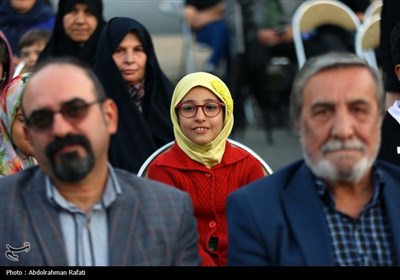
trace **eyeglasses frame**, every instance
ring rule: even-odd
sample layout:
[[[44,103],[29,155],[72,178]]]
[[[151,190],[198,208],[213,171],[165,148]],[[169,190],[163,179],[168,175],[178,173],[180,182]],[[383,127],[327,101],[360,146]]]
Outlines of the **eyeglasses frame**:
[[[221,102],[217,101],[210,101],[208,102],[207,102],[202,105],[196,105],[195,103],[191,102],[186,102],[180,103],[175,106],[175,108],[179,113],[182,117],[187,118],[192,118],[197,115],[198,109],[199,108],[201,108],[203,112],[204,115],[211,118],[218,116],[221,112],[223,107],[224,109],[225,105],[225,104]],[[184,105],[186,104],[190,104],[194,106],[195,106],[196,110],[193,116],[189,117],[182,115],[180,108]],[[204,108],[208,103],[214,103],[218,104],[219,110],[217,114],[213,116],[210,116],[205,113]]]
[[[51,124],[53,124],[54,120],[54,116],[59,113],[63,116],[63,118],[69,122],[68,119],[71,119],[67,116],[63,114],[65,114],[65,104],[78,100],[81,100],[85,102],[85,110],[87,111],[92,105],[104,103],[106,99],[106,98],[95,99],[94,101],[88,102],[87,101],[80,98],[75,98],[73,99],[62,103],[61,107],[59,110],[55,111],[48,109],[41,109],[36,111],[47,110],[52,112],[52,120]],[[49,128],[45,129],[41,129],[36,127],[32,127],[31,122],[31,118],[33,113],[31,113],[30,117],[27,117],[23,111],[24,121],[25,125],[29,128],[37,132],[44,132],[49,130]]]

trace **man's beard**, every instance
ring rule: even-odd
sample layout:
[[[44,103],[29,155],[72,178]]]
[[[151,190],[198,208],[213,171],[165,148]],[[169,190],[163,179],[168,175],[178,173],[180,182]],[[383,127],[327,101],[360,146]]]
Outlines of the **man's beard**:
[[[359,181],[366,173],[371,167],[376,158],[378,152],[377,148],[372,157],[365,156],[356,163],[350,168],[346,169],[340,169],[329,161],[323,158],[316,162],[312,160],[307,149],[306,145],[302,141],[303,151],[303,155],[306,162],[309,167],[316,176],[325,180],[332,183],[339,182],[344,182],[355,183]],[[363,151],[367,151],[367,148],[361,141],[357,140],[346,141],[334,140],[329,140],[321,149],[321,154],[324,155],[328,152],[332,152],[337,150],[356,149]]]
[[[51,143],[47,146],[46,150],[46,154],[49,159],[52,169],[55,175],[59,180],[70,183],[78,182],[86,176],[93,169],[95,161],[94,154],[89,141],[87,138],[81,135],[73,135],[69,134],[64,138],[57,138]],[[80,157],[77,151],[66,152],[58,155],[59,159],[57,162],[56,157],[57,152],[66,146],[71,145],[79,145],[83,146],[87,154],[85,157]]]

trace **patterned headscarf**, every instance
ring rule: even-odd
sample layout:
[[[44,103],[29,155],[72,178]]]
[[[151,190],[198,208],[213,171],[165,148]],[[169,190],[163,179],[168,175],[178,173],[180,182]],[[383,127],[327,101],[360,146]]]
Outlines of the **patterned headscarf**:
[[[22,94],[27,82],[32,74],[29,73],[24,73],[14,78],[6,87],[3,93],[0,97],[0,143],[1,141],[0,150],[0,176],[3,176],[15,173],[26,168],[37,164],[36,159],[30,156],[25,155],[22,151],[18,149],[14,142],[11,129],[17,114],[18,109],[21,105]]]
[[[176,86],[173,95],[170,109],[170,113],[173,124],[175,139],[179,147],[192,159],[203,164],[209,168],[221,162],[225,149],[226,141],[232,130],[234,121],[233,114],[233,100],[228,88],[221,79],[214,75],[204,72],[196,72],[187,75],[180,80]],[[177,112],[175,108],[192,88],[197,87],[198,86],[205,87],[215,94],[225,105],[225,115],[223,128],[218,136],[208,144],[204,145],[198,145],[187,138],[183,133],[179,124]]]

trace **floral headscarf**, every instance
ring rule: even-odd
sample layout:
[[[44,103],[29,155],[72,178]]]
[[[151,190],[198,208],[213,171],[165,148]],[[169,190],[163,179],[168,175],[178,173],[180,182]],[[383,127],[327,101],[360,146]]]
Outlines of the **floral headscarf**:
[[[29,73],[24,73],[14,78],[6,87],[0,97],[0,172],[0,176],[3,176],[15,173],[23,169],[37,164],[36,159],[30,156],[25,155],[22,151],[18,149],[13,140],[11,130],[19,108],[21,103],[22,94],[26,84],[32,74]]]
[[[174,128],[175,139],[179,147],[192,159],[203,164],[209,168],[221,162],[225,149],[226,141],[232,130],[234,121],[233,114],[233,101],[229,89],[221,79],[214,75],[204,72],[197,72],[186,75],[179,81],[175,88],[171,102],[170,113]],[[175,108],[192,88],[197,87],[199,86],[205,87],[215,94],[225,105],[225,115],[223,128],[218,136],[211,142],[205,145],[198,145],[187,138],[183,133],[180,127],[177,113]]]

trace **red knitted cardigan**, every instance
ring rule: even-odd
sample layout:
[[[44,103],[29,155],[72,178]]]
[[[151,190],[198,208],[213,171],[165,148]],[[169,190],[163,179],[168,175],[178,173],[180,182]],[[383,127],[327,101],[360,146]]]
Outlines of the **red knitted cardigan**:
[[[246,151],[240,148],[233,146],[227,141],[225,152],[221,162],[210,169],[203,165],[189,158],[179,147],[175,142],[169,150],[159,155],[150,165],[148,171],[148,177],[171,185],[189,193],[193,202],[195,215],[198,224],[200,255],[203,259],[202,266],[224,266],[227,262],[227,246],[228,242],[227,229],[227,224],[225,212],[226,200],[229,193],[255,180],[265,176],[260,162],[254,157]],[[218,238],[218,244],[216,250],[209,249],[209,244],[210,238]]]

